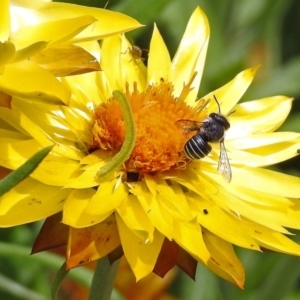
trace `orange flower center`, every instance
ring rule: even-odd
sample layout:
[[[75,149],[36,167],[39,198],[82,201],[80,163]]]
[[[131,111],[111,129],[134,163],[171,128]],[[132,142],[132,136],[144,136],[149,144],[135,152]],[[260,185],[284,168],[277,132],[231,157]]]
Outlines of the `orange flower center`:
[[[129,92],[129,86],[127,85],[125,94],[132,107],[136,129],[136,143],[129,159],[125,164],[125,172],[141,173],[160,172],[172,169],[185,168],[186,163],[189,161],[184,154],[183,149],[186,142],[194,133],[184,134],[181,128],[176,125],[176,121],[180,119],[189,119],[198,120],[203,119],[207,116],[203,111],[199,114],[196,109],[186,105],[184,101],[190,90],[190,84],[185,86],[180,96],[176,98],[172,95],[173,91],[173,87],[170,83],[166,83],[162,80],[158,86],[148,86],[146,90],[140,93],[134,83],[133,92]],[[93,140],[90,148],[99,148],[112,151],[115,155],[120,150],[125,138],[125,127],[121,109],[118,103],[114,98],[110,98],[107,102],[100,105],[95,108],[94,113]]]

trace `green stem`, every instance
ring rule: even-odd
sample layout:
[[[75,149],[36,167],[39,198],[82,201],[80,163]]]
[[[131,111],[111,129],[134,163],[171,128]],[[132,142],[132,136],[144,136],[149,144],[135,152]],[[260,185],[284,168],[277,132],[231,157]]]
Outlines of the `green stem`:
[[[105,257],[99,260],[98,260],[92,283],[88,300],[109,300],[111,297],[114,281],[118,268],[120,260],[116,261],[111,265],[107,257]]]
[[[57,274],[53,282],[51,289],[51,299],[54,300],[57,298],[57,295],[60,287],[64,279],[65,279],[69,272],[70,271],[66,269],[66,263],[64,262],[57,273]]]
[[[123,115],[125,126],[125,139],[120,151],[111,159],[109,163],[108,163],[99,170],[96,175],[100,179],[104,179],[111,174],[114,170],[123,165],[130,156],[134,147],[136,139],[136,132],[134,120],[134,116],[130,104],[124,94],[117,90],[113,92],[114,98],[119,102]]]

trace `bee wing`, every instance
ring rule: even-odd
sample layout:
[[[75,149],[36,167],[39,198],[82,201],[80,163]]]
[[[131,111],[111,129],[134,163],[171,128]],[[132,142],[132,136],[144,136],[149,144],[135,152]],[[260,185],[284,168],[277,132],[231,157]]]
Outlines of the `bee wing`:
[[[185,119],[180,119],[175,122],[176,125],[182,129],[184,133],[188,133],[194,131],[199,131],[199,129],[205,124],[202,122],[197,121],[193,120]]]
[[[220,174],[221,174],[225,181],[230,182],[232,178],[232,174],[230,165],[225,147],[224,141],[223,139],[220,143],[220,153],[218,165],[218,170]]]

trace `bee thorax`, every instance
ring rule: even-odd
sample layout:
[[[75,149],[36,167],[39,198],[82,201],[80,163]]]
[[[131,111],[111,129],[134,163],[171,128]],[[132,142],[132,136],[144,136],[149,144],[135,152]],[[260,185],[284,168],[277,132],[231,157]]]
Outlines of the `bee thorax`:
[[[225,130],[224,127],[219,125],[219,123],[218,123],[213,120],[211,120],[210,122],[209,120],[209,125],[205,126],[206,127],[201,128],[199,132],[200,132],[204,140],[205,139],[207,141],[212,142],[212,143],[221,141],[224,137]]]

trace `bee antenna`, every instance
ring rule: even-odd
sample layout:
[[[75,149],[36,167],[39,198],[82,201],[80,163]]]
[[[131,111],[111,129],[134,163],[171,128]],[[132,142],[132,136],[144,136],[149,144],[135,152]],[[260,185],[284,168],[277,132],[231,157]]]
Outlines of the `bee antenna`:
[[[215,95],[213,95],[214,98],[218,106],[219,110],[219,114],[221,114],[221,110],[220,105]]]
[[[232,114],[236,112],[236,110],[234,110],[230,112],[227,116],[228,117]]]

